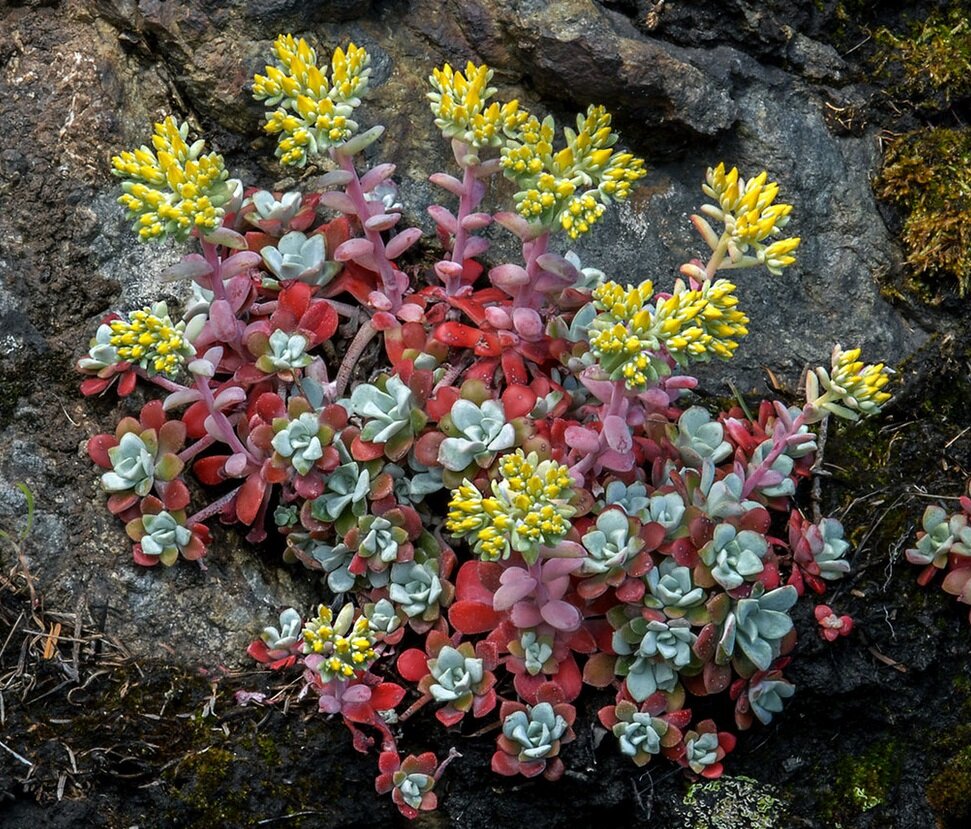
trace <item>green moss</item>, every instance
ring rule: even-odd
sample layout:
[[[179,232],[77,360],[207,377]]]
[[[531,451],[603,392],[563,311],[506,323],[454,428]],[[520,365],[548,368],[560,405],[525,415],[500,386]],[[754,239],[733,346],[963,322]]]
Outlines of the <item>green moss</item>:
[[[874,36],[881,49],[882,60],[896,70],[897,80],[891,91],[898,96],[914,101],[921,109],[946,109],[953,101],[971,95],[971,26],[966,11],[956,4],[952,9],[927,16],[925,20],[913,24],[905,35],[898,35],[885,28],[878,29]]]
[[[677,811],[685,827],[692,829],[777,829],[785,824],[786,811],[784,803],[779,799],[774,788],[747,777],[740,776],[696,783],[690,787]]]
[[[966,822],[971,816],[971,799],[968,794],[971,790],[971,746],[968,746],[947,760],[942,770],[931,780],[926,789],[927,799],[942,827],[967,826]]]
[[[902,136],[887,151],[875,188],[878,196],[899,206],[905,215],[901,237],[912,273],[922,279],[944,277],[956,279],[962,296],[971,284],[971,128],[923,128]]]
[[[898,748],[894,742],[888,740],[876,744],[862,754],[846,754],[838,761],[831,775],[833,786],[829,796],[822,808],[823,816],[832,822],[834,827],[839,827],[842,819],[858,816],[884,803],[889,792],[900,778],[901,764]]]

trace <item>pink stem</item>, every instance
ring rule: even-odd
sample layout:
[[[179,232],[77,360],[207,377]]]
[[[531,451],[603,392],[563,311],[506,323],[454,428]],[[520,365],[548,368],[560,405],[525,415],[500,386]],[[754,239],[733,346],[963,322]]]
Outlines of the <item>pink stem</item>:
[[[463,226],[463,221],[477,207],[474,192],[476,184],[475,167],[469,166],[464,169],[462,185],[463,191],[460,197],[457,217],[458,225],[454,239],[451,257],[452,262],[463,266],[465,259],[465,250],[469,234]],[[454,296],[461,287],[461,274],[454,277],[447,277],[445,286],[447,296]]]
[[[136,374],[144,379],[157,385],[161,388],[171,392],[181,391],[185,391],[188,387],[170,380],[161,375],[150,375],[146,370],[135,366],[134,370]]]
[[[534,286],[541,270],[537,262],[538,258],[547,252],[551,233],[547,231],[535,239],[523,244],[523,252],[526,263],[526,270],[529,278],[526,284],[519,288],[513,302],[514,308],[523,307],[533,307],[534,303],[538,304],[537,300],[538,296],[534,290]]]
[[[801,413],[792,423],[791,428],[787,432],[777,427],[773,434],[773,447],[757,468],[747,477],[742,492],[742,497],[747,498],[756,488],[777,459],[785,450],[788,445],[787,438],[797,434],[805,420],[805,414]]]
[[[221,511],[225,505],[231,501],[238,493],[242,486],[242,484],[188,518],[185,523],[190,526],[195,523],[201,523]]]
[[[402,302],[402,293],[399,289],[392,264],[386,255],[384,242],[379,232],[367,229],[365,224],[371,215],[370,207],[364,192],[354,164],[353,157],[334,152],[333,157],[339,162],[342,168],[352,176],[351,181],[346,186],[346,193],[351,198],[361,223],[366,238],[372,245],[374,259],[377,265],[384,292],[391,304],[391,311],[395,312],[400,309]]]
[[[222,436],[222,440],[230,446],[235,453],[242,453],[255,465],[258,461],[241,442],[232,425],[224,413],[218,410],[215,404],[214,396],[206,378],[201,376],[196,376],[196,386],[205,402],[208,409]]]
[[[206,435],[179,453],[178,457],[184,462],[188,462],[198,454],[208,448],[215,443],[215,439],[210,435]]]
[[[379,331],[368,319],[358,330],[347,351],[338,371],[335,381],[335,397],[340,398],[346,389],[352,372],[368,344]]]

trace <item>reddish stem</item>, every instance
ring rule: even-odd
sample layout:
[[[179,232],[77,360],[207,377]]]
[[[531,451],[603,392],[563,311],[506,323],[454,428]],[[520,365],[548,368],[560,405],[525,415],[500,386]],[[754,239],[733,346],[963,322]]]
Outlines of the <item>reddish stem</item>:
[[[352,178],[345,188],[347,194],[351,199],[360,220],[365,237],[372,245],[374,257],[382,283],[383,291],[390,303],[392,312],[398,311],[402,303],[402,293],[399,289],[392,264],[386,254],[384,242],[379,231],[369,230],[365,224],[371,215],[370,206],[363,189],[354,164],[353,157],[334,152],[333,157]]]

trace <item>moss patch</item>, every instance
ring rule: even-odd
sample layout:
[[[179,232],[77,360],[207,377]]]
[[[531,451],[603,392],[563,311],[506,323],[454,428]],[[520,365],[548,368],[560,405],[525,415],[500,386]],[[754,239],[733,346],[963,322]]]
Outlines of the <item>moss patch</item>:
[[[896,744],[892,741],[882,741],[861,754],[848,754],[841,757],[837,763],[832,776],[834,782],[830,797],[823,805],[822,811],[825,818],[831,821],[834,827],[842,826],[841,821],[862,814],[883,804],[889,792],[899,779],[901,770],[901,761]]]
[[[896,141],[886,154],[881,172],[875,186],[878,196],[900,207],[904,214],[901,236],[909,264],[919,278],[949,277],[957,280],[962,297],[971,285],[971,128],[956,128],[928,128],[908,133]]]
[[[971,24],[964,9],[956,5],[951,9],[933,14],[922,21],[912,25],[906,34],[898,35],[883,26],[875,32],[876,41],[882,48],[884,61],[898,69],[898,80],[891,90],[898,96],[915,101],[919,109],[944,109],[956,100],[971,95]]]
[[[683,825],[689,829],[775,829],[782,826],[786,813],[785,805],[778,797],[775,789],[750,778],[739,776],[734,778],[724,777],[717,780],[700,782],[692,785],[687,792],[677,813],[684,821]]]
[[[971,790],[971,745],[949,758],[945,764],[943,770],[936,775],[927,786],[926,793],[929,802],[942,827],[967,826],[967,820],[971,818],[971,799],[968,794]]]

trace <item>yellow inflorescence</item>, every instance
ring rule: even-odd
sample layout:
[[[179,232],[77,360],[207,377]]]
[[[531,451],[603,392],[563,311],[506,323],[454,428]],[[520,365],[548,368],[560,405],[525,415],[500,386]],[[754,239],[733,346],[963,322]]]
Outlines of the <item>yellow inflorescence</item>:
[[[362,616],[352,623],[354,612],[353,604],[346,604],[335,621],[332,610],[324,605],[319,606],[317,618],[308,621],[303,628],[304,652],[324,657],[317,668],[326,681],[333,678],[348,679],[354,676],[356,672],[366,670],[378,656],[374,648],[375,637],[366,618]]]
[[[183,334],[184,322],[174,326],[167,314],[157,315],[149,307],[129,313],[128,320],[118,319],[108,323],[111,331],[109,342],[115,349],[120,359],[137,364],[156,373],[174,375],[186,360],[194,355],[194,349],[185,339]]]
[[[843,393],[842,402],[867,414],[876,413],[882,405],[890,399],[891,395],[883,390],[890,380],[890,371],[883,363],[866,365],[860,360],[861,352],[859,348],[843,351],[837,347],[834,353],[830,377],[833,387]]]
[[[611,128],[611,116],[603,107],[591,106],[585,115],[578,115],[576,132],[565,130],[566,147],[554,154],[555,123],[551,115],[541,122],[533,115],[524,121],[514,141],[503,148],[501,164],[506,175],[522,188],[516,195],[516,210],[525,218],[551,226],[559,225],[574,239],[586,232],[603,214],[607,203],[628,199],[634,183],[646,174],[643,161],[628,153],[616,153],[611,148],[618,140]]]
[[[266,75],[255,75],[253,87],[254,98],[265,102],[268,107],[279,107],[268,114],[264,129],[267,133],[279,136],[276,154],[284,165],[304,166],[310,156],[344,143],[356,133],[358,125],[351,117],[367,87],[370,74],[370,57],[367,52],[351,43],[345,51],[339,47],[332,54],[330,78],[317,64],[317,53],[302,39],[296,39],[291,35],[279,35],[272,48],[277,64],[266,66]]]
[[[536,453],[525,454],[520,450],[502,457],[499,462],[500,479],[491,483],[492,497],[485,497],[467,480],[453,491],[446,526],[450,533],[460,537],[468,535],[474,538],[474,549],[483,559],[493,561],[508,557],[512,549],[522,553],[527,560],[536,558],[539,546],[552,544],[563,538],[570,529],[569,519],[576,509],[568,504],[573,495],[571,478],[567,467],[550,460],[540,462]]]
[[[706,281],[699,290],[685,290],[679,279],[671,297],[658,302],[655,315],[660,328],[657,334],[675,359],[686,358],[698,361],[707,361],[712,356],[725,360],[731,358],[738,345],[737,339],[748,334],[747,324],[749,320],[745,314],[737,309],[738,300],[734,293],[736,286],[724,278],[714,282]]]
[[[133,151],[126,151],[112,158],[112,173],[125,179],[119,203],[126,207],[135,220],[133,227],[143,242],[168,236],[184,239],[196,228],[207,232],[219,227],[224,212],[222,206],[231,195],[226,183],[227,175],[222,156],[214,152],[203,155],[204,142],[200,141],[190,146],[186,141],[188,124],[178,125],[171,116],[156,124],[153,139],[154,151],[145,146]]]
[[[626,288],[614,282],[601,283],[593,292],[594,306],[602,312],[592,322],[589,340],[591,352],[612,380],[624,380],[628,390],[641,391],[671,369],[660,357],[662,345],[678,363],[730,358],[738,345],[737,338],[746,335],[748,318],[736,308],[738,300],[734,295],[735,285],[723,279],[714,282],[706,281],[697,289],[688,290],[679,279],[672,295],[649,304],[653,294],[653,284],[646,280],[636,287]]]
[[[733,245],[740,254],[753,247],[759,263],[766,264],[771,272],[776,274],[796,260],[790,254],[800,245],[799,237],[790,237],[768,245],[763,244],[769,237],[778,233],[788,222],[792,208],[790,204],[775,203],[779,188],[777,183],[767,181],[766,171],[747,181],[741,178],[736,167],[727,172],[721,162],[717,167],[708,170],[703,190],[717,205],[706,205],[702,210],[708,215],[722,221]]]
[[[464,71],[455,71],[447,62],[443,67],[434,69],[429,81],[433,90],[428,96],[436,124],[446,137],[460,140],[477,149],[485,147],[498,147],[504,143],[507,135],[511,134],[527,120],[527,113],[520,109],[518,99],[505,103],[494,102],[488,105],[488,101],[495,93],[497,89],[488,85],[494,71],[484,64],[477,66],[469,61]]]

